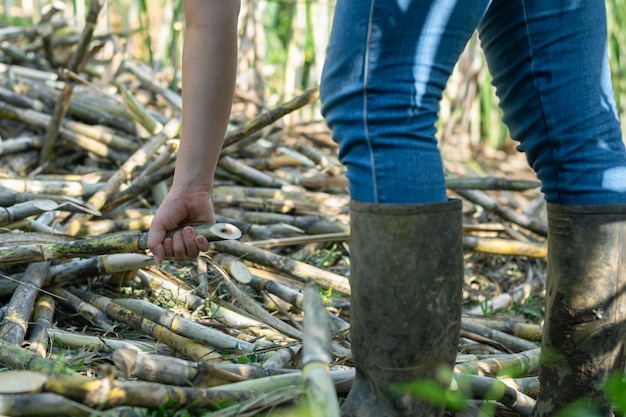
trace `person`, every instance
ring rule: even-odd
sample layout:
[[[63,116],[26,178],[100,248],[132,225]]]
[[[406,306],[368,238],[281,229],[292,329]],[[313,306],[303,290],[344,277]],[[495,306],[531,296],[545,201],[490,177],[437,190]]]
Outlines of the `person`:
[[[626,262],[622,261],[626,231],[626,155],[612,90],[607,55],[606,9],[603,0],[431,0],[361,1],[338,0],[320,87],[322,112],[339,146],[339,157],[347,169],[351,199],[350,282],[351,286],[350,337],[356,373],[355,382],[342,407],[342,416],[377,417],[441,416],[444,406],[411,392],[411,381],[428,380],[449,384],[449,371],[456,358],[460,324],[463,268],[461,201],[448,198],[435,127],[441,94],[457,61],[472,33],[477,29],[508,128],[539,178],[547,204],[549,231],[546,312],[539,369],[540,387],[533,417],[551,416],[581,400],[604,416],[612,415],[610,402],[603,395],[603,385],[610,373],[624,370],[626,330]],[[157,262],[170,257],[182,260],[208,248],[208,243],[187,230],[164,241],[165,232],[180,226],[213,220],[210,201],[211,179],[225,122],[234,68],[212,55],[223,54],[234,60],[231,20],[236,11],[234,0],[185,0],[189,15],[183,78],[183,137],[172,190],[156,213],[147,242]],[[216,49],[198,48],[198,25],[207,32],[202,39],[221,39],[210,44]],[[227,80],[208,86],[206,80]],[[228,53],[219,47],[220,41],[228,46]],[[215,27],[226,24],[225,33]]]

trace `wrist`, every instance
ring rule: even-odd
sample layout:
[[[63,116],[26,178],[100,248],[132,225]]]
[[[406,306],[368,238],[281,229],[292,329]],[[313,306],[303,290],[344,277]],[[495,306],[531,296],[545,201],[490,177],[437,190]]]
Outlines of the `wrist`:
[[[175,175],[172,184],[170,191],[182,192],[189,193],[211,193],[213,186],[213,181],[209,181],[205,179],[195,177],[188,180],[177,179]]]

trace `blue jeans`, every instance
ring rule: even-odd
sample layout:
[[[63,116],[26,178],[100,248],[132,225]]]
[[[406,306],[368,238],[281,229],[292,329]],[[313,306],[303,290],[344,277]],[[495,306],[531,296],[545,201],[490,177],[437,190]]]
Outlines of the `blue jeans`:
[[[338,0],[321,85],[322,111],[339,146],[339,157],[346,166],[352,198],[365,202],[413,204],[447,201],[444,174],[435,134],[440,99],[453,68],[473,32],[477,29],[504,115],[503,119],[540,180],[546,201],[563,204],[626,204],[626,155],[614,102],[607,57],[606,13],[604,0]]]

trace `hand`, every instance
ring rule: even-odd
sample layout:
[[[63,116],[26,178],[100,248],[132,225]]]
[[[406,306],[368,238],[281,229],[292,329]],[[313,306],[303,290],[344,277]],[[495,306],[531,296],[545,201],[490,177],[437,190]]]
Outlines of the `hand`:
[[[215,217],[210,192],[177,191],[172,189],[161,204],[152,222],[148,235],[147,246],[153,253],[155,264],[159,265],[164,259],[173,258],[180,261],[197,257],[201,253],[209,250],[209,242],[204,236],[196,235],[192,227],[184,227],[182,231],[176,232],[172,238],[166,238],[166,233],[181,227],[202,224],[215,224]]]

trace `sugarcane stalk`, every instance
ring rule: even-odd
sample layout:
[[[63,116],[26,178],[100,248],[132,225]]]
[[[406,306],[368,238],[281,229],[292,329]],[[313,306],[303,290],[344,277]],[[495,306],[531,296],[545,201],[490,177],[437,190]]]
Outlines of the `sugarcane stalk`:
[[[92,195],[88,201],[90,205],[97,209],[101,208],[111,196],[119,190],[120,186],[132,176],[132,172],[139,167],[145,165],[147,161],[165,142],[173,137],[178,133],[180,126],[180,122],[173,118],[164,128],[162,132],[154,136],[128,159],[110,179],[106,183],[102,188]],[[73,235],[77,233],[83,223],[91,218],[88,216],[75,216],[71,217],[64,226],[65,232]]]
[[[73,131],[80,132],[100,142],[107,144],[116,149],[134,152],[139,146],[138,142],[130,138],[120,135],[121,132],[132,136],[136,136],[136,128],[129,116],[125,113],[120,101],[115,97],[92,94],[84,94],[84,90],[75,90],[70,100],[68,113],[81,122],[71,120],[65,121],[64,126]],[[58,91],[50,88],[43,88],[39,85],[33,85],[30,89],[29,93],[49,103],[55,103],[59,98]],[[85,83],[85,79],[66,69],[65,76],[70,79]],[[89,84],[90,88],[95,88],[93,84]]]
[[[4,140],[0,145],[0,155],[4,155],[13,153],[17,153],[23,151],[34,148],[40,148],[42,145],[42,141],[38,137],[32,136],[20,136],[12,139]]]
[[[247,415],[256,415],[265,410],[271,410],[285,403],[292,403],[302,395],[302,390],[292,386],[284,388],[280,388],[253,398],[232,404],[216,411],[211,412],[211,417],[237,417]],[[293,414],[290,414],[291,410],[286,411],[287,415],[301,416],[299,407],[295,406]]]
[[[84,257],[106,254],[144,251],[147,247],[147,232],[129,232],[112,235],[101,236],[68,242],[34,245],[25,245],[0,247],[0,263],[14,264],[19,263],[26,263],[57,259]],[[232,225],[220,223],[212,225],[198,226],[194,228],[197,234],[205,236],[211,242],[224,239],[238,239],[242,233]],[[169,237],[174,233],[170,232]]]
[[[317,190],[340,189],[346,189],[348,186],[348,178],[344,175],[339,175],[331,176],[324,174],[317,174],[319,175],[293,177],[293,183],[299,185],[300,185],[309,190]]]
[[[533,398],[537,397],[539,390],[539,378],[536,376],[530,376],[532,377],[514,378],[500,378],[498,379],[514,389],[527,395]]]
[[[18,203],[8,207],[0,207],[0,225],[6,225],[12,222],[49,211],[60,210],[75,212],[94,212],[69,201],[58,203],[52,200],[38,199],[21,203]]]
[[[247,165],[229,156],[222,156],[219,161],[218,166],[233,175],[239,177],[244,181],[255,185],[267,187],[275,187],[277,188],[288,184],[268,174]]]
[[[477,178],[446,178],[446,187],[452,190],[498,190],[519,191],[521,192],[537,188],[542,184],[538,181],[526,180],[512,180],[507,178],[495,177],[481,177]]]
[[[304,299],[304,295],[303,292],[292,287],[273,280],[263,278],[253,273],[249,285],[259,291],[266,291],[277,296],[281,299],[287,302],[298,309],[302,309],[302,303]],[[224,254],[218,254],[215,259],[219,259],[220,256],[224,256]]]
[[[82,225],[78,233],[81,236],[94,236],[115,233],[125,231],[140,231],[149,229],[154,215],[148,215],[138,219],[132,219],[126,218],[122,219],[92,220]]]
[[[213,350],[200,343],[179,335],[158,324],[139,315],[113,302],[110,298],[83,291],[77,291],[80,297],[91,303],[115,320],[125,323],[135,329],[140,330],[147,334],[164,343],[184,356],[196,361],[214,359],[219,359],[221,356]]]
[[[66,398],[64,396],[53,393],[40,393],[32,394],[0,394],[0,414],[8,416],[21,416],[56,417],[60,416],[69,417],[90,417],[99,415],[97,411],[84,405]]]
[[[87,170],[89,172],[83,173],[76,173],[72,174],[68,173],[52,174],[42,174],[34,176],[33,178],[44,181],[50,180],[51,181],[70,181],[88,184],[93,184],[100,183],[100,186],[104,185],[104,181],[111,177],[115,172],[107,169],[97,169],[95,170],[87,168],[82,168]]]
[[[221,386],[220,389],[227,389],[231,391],[247,390],[251,389],[259,393],[268,393],[280,392],[283,399],[286,395],[285,392],[293,392],[293,395],[300,395],[302,391],[302,375],[300,371],[286,374],[233,383]],[[340,392],[346,393],[354,377],[354,371],[332,371],[331,375],[337,389]],[[235,405],[228,408],[234,408],[231,413],[229,409],[225,409],[226,413],[218,415],[221,417],[232,416],[240,416],[239,408]],[[293,397],[287,396],[288,400]],[[210,390],[216,389],[214,388],[207,388]]]
[[[278,156],[273,156],[262,158],[252,158],[240,159],[240,162],[250,167],[261,171],[266,170],[272,171],[279,168],[286,167],[302,166],[302,161],[298,159],[285,155],[280,155]]]
[[[9,207],[0,207],[0,225],[5,225],[14,221],[45,212],[46,211],[56,210],[58,206],[54,201],[48,200],[35,200],[30,202],[19,203]]]
[[[301,331],[269,314],[266,310],[253,300],[249,296],[233,283],[229,275],[218,265],[214,261],[210,260],[214,267],[220,274],[228,290],[234,298],[236,298],[246,311],[261,321],[285,335],[298,340],[302,340],[302,333]]]
[[[23,342],[33,310],[35,300],[42,285],[49,266],[49,262],[39,262],[28,265],[21,284],[19,285],[11,298],[7,312],[0,327],[0,340],[18,345]]]
[[[258,365],[250,364],[216,363],[206,361],[196,362],[174,357],[154,354],[141,354],[134,350],[118,349],[110,356],[113,362],[126,378],[134,377],[145,381],[162,383],[172,385],[202,387],[200,388],[215,387],[230,383],[263,377],[271,375],[278,375],[296,371],[291,369],[269,370]]]
[[[311,279],[326,289],[330,288],[342,294],[350,294],[350,288],[347,278],[302,262],[295,260],[239,242],[230,241],[228,242],[215,242],[213,245],[216,250],[227,253],[240,258],[266,266],[299,279],[305,282]]]
[[[333,176],[338,175],[343,171],[343,169],[338,162],[330,157],[320,149],[303,142],[297,142],[294,146],[296,150],[297,150],[311,160],[325,173]]]
[[[193,289],[189,288],[185,283],[181,282],[177,283],[175,278],[166,279],[149,270],[139,270],[138,275],[142,283],[142,285],[161,296],[173,299],[190,309],[207,308],[210,312],[211,318],[220,320],[220,321],[237,328],[241,327],[254,328],[253,332],[257,335],[269,340],[273,340],[278,339],[282,340],[286,337],[281,333],[269,327],[260,321],[239,313],[228,307],[226,302],[222,302],[213,310],[211,306],[206,305],[211,304],[209,301],[192,293]],[[268,342],[262,339],[259,339],[254,342],[263,347],[269,347]]]
[[[69,307],[91,323],[95,327],[108,332],[114,329],[115,325],[105,314],[94,306],[84,301],[65,288],[57,286],[52,286],[45,289],[58,297],[61,303]]]
[[[524,322],[516,322],[508,320],[501,320],[490,317],[479,317],[474,316],[470,317],[464,317],[462,321],[474,322],[493,329],[502,331],[520,338],[532,341],[540,341],[543,327],[539,324],[528,323]]]
[[[536,348],[529,351],[503,355],[498,355],[495,357],[476,361],[457,364],[455,366],[455,372],[480,375],[484,376],[501,377],[505,376],[518,377],[536,375],[538,370],[540,349]]]
[[[296,160],[300,161],[300,165],[307,167],[315,167],[315,162],[310,158],[297,150],[293,147],[283,146],[278,146],[275,151],[277,153],[280,155],[284,155],[289,156]]]
[[[47,379],[47,375],[38,372],[19,370],[18,371],[11,370],[0,372],[0,394],[11,394],[34,393],[40,392]]]
[[[27,179],[0,179],[0,187],[20,193],[32,193],[33,195],[48,194],[70,196],[80,197],[87,196],[94,194],[104,184],[91,184],[78,182],[64,181],[46,181]]]
[[[280,349],[275,350],[271,352],[271,356],[262,363],[263,369],[268,370],[274,370],[289,369],[295,366],[293,362],[297,357],[297,355],[301,347],[297,345],[293,345],[288,347]]]
[[[216,306],[209,305],[208,308],[211,313],[211,318],[234,327],[244,327],[255,336],[255,342],[261,346],[271,343],[271,346],[275,346],[274,341],[281,343],[285,343],[288,336],[268,325],[258,318],[254,317],[245,311],[240,310],[231,304],[222,301]]]
[[[468,314],[479,316],[502,309],[506,308],[514,303],[521,304],[535,291],[540,291],[545,288],[545,282],[540,279],[531,279],[515,287],[507,293],[500,294],[488,300],[481,305],[469,309],[465,312]]]
[[[140,175],[133,179],[130,186],[121,191],[114,193],[103,206],[101,211],[104,213],[108,213],[116,208],[129,201],[151,188],[153,186],[171,177],[174,171],[175,162],[170,162],[169,164],[148,175]]]
[[[52,153],[62,122],[66,115],[73,89],[73,83],[65,83],[60,99],[57,102],[51,122],[46,131],[46,137],[41,152],[40,158],[42,162],[48,162],[52,157]],[[100,0],[91,0],[85,27],[83,29],[82,34],[72,61],[69,68],[72,72],[79,73],[82,69],[87,57],[94,30],[96,26],[99,14],[104,2]]]
[[[86,136],[104,144],[108,145],[115,149],[131,153],[135,151],[139,146],[138,142],[130,138],[121,135],[116,132],[123,132],[135,136],[135,127],[126,114],[119,110],[122,106],[119,100],[110,96],[103,99],[103,94],[84,95],[84,90],[74,90],[69,104],[68,113],[81,121],[73,120],[67,120],[63,121],[63,127],[74,133]],[[30,95],[37,97],[50,105],[54,105],[60,98],[59,92],[46,85],[32,83],[27,83]],[[66,69],[65,76],[83,82],[85,82],[74,73]]]
[[[129,406],[145,408],[152,410],[167,407],[177,408],[193,405],[197,407],[215,407],[219,404],[226,401],[238,402],[253,398],[258,394],[252,391],[227,391],[219,389],[209,389],[190,387],[183,387],[139,381],[123,381],[106,378],[89,378],[78,375],[70,376],[49,376],[43,389],[48,392],[56,393],[78,402],[95,408],[105,406],[110,407]]]
[[[40,81],[43,82],[53,82],[58,80],[59,76],[55,73],[48,71],[44,71],[24,66],[16,65],[11,65],[3,63],[0,63],[0,73],[6,74],[11,72],[20,77],[22,77]]]
[[[74,374],[74,371],[67,366],[64,362],[58,362],[41,357],[36,353],[23,348],[13,343],[4,341],[0,339],[0,362],[10,369],[19,370],[28,370],[42,372],[46,374]]]
[[[4,87],[0,87],[0,99],[3,101],[22,108],[28,108],[33,109],[37,111],[43,111],[45,107],[44,103],[40,101],[24,95],[17,94],[12,90]]]
[[[98,125],[95,126],[72,120],[65,120],[61,125],[59,132],[59,136],[66,141],[80,145],[95,152],[101,157],[120,155],[123,153],[130,153],[134,152],[139,148],[138,144],[129,139],[112,132],[104,126]],[[35,127],[43,128],[51,123],[53,117],[36,109],[22,108],[17,107],[7,102],[2,102],[1,108],[4,117],[22,121]],[[32,90],[37,91],[41,94],[41,90],[40,86],[34,86]],[[120,128],[120,122],[118,117],[115,121],[116,128]],[[70,112],[73,107],[70,103]],[[52,101],[56,103],[57,97]],[[112,120],[109,124],[113,124]],[[92,145],[84,145],[90,143]]]
[[[68,143],[76,145],[80,149],[94,154],[100,157],[110,159],[108,160],[115,161],[126,160],[128,157],[128,153],[123,151],[119,151],[108,145],[87,135],[75,132],[66,128],[61,128],[59,132],[59,137]]]
[[[175,161],[174,157],[179,147],[179,140],[170,140],[162,147],[158,153],[143,170],[140,176],[148,176],[154,173],[158,170],[165,167],[170,163]],[[157,185],[161,183],[159,183],[153,185]]]
[[[252,353],[259,348],[258,346],[203,325],[189,320],[170,312],[147,301],[136,299],[113,299],[114,303],[147,319],[153,321],[182,336],[202,342],[219,349],[230,349]]]
[[[255,224],[230,218],[219,214],[216,214],[215,218],[217,222],[229,223],[234,225],[240,229],[242,233],[256,240],[270,239],[273,235],[271,228],[267,226]]]
[[[226,135],[223,147],[224,149],[237,143],[256,132],[280,119],[284,116],[318,99],[319,97],[319,91],[316,87],[306,91],[302,94],[283,104],[269,111],[258,116],[249,122],[243,127]]]
[[[44,287],[54,285],[61,285],[73,281],[85,280],[86,278],[129,271],[155,264],[154,263],[152,256],[130,253],[125,253],[121,254],[114,254],[81,259],[75,259],[69,262],[56,265],[52,265],[49,269],[44,282]],[[0,295],[6,295],[13,292],[21,280],[21,274],[16,274],[13,279],[8,279],[0,277]]]
[[[261,212],[247,211],[236,209],[224,208],[220,211],[223,216],[257,225],[266,225],[278,223],[288,224],[302,230],[304,234],[340,233],[349,231],[349,226],[343,223],[320,218],[317,216],[295,216],[279,213]]]
[[[301,236],[277,238],[264,240],[252,241],[247,244],[255,247],[267,249],[270,248],[316,243],[335,242],[347,241],[351,238],[349,233],[342,232],[340,233],[335,233]]]
[[[35,64],[35,57],[26,53],[20,48],[15,45],[8,44],[2,43],[0,46],[0,50],[9,60],[18,64],[22,64],[31,65]]]
[[[0,233],[0,247],[3,247],[26,244],[47,244],[61,242],[70,242],[75,240],[76,238],[69,236],[59,234],[55,234],[36,232],[25,232],[21,233]]]
[[[253,278],[251,273],[249,269],[244,262],[233,256],[227,254],[215,253],[214,259],[217,263],[219,265],[240,283],[247,284],[251,282]]]
[[[139,102],[126,88],[122,83],[116,83],[118,90],[122,95],[127,113],[151,135],[155,135],[159,133],[163,130],[163,125],[148,113],[144,107]]]
[[[182,99],[180,95],[168,89],[162,87],[153,81],[152,77],[140,69],[138,65],[128,60],[125,60],[122,65],[123,69],[132,73],[142,82],[142,84],[155,93],[160,95],[178,110],[182,110]]]
[[[481,206],[488,211],[495,213],[510,221],[538,234],[539,235],[545,237],[547,236],[547,224],[544,222],[521,213],[519,213],[509,207],[500,204],[484,192],[479,190],[462,190],[458,189],[457,193],[468,200]]]
[[[50,194],[23,192],[14,191],[0,187],[0,207],[8,207],[16,204],[28,202],[35,200],[47,200],[52,201],[58,204],[62,204],[66,202],[70,202],[81,205],[80,200],[69,197]]]
[[[527,256],[533,258],[547,258],[547,248],[546,244],[522,242],[509,239],[493,238],[471,236],[465,235],[463,239],[464,248],[477,252],[505,255],[520,256]]]
[[[316,213],[322,211],[326,211],[318,204],[292,200],[268,199],[250,197],[240,198],[231,196],[227,197],[216,196],[212,198],[213,204],[217,207],[227,206],[229,207],[238,206],[246,209],[270,211],[284,213],[289,213],[298,215]]]
[[[204,307],[206,303],[205,299],[195,294],[193,289],[183,282],[173,279],[168,279],[164,276],[162,271],[151,268],[139,269],[137,276],[144,287],[158,296],[173,300],[178,303],[188,308],[193,310]]]
[[[446,178],[446,187],[454,191],[473,190],[494,190],[525,191],[536,188],[541,184],[537,181],[523,180],[511,180],[506,178],[490,177],[480,178]],[[335,171],[330,171],[331,175],[325,174],[321,174],[303,177],[293,182],[301,185],[310,190],[317,190],[333,188],[347,188],[348,182],[346,176]]]
[[[120,349],[145,354],[149,353],[152,354],[171,355],[175,354],[174,350],[161,343],[155,342],[151,343],[142,341],[115,339],[99,336],[92,336],[50,328],[47,331],[47,337],[53,340],[58,344],[73,349],[85,349],[91,352],[114,352]]]
[[[530,416],[536,401],[529,396],[515,389],[498,379],[475,375],[455,374],[453,382],[453,389],[455,385],[462,390],[469,390],[473,397],[488,401],[498,401],[512,410],[517,412],[522,416],[526,417]]]
[[[531,350],[539,347],[536,343],[505,333],[501,331],[484,326],[476,322],[469,320],[462,320],[461,327],[462,330],[474,333],[494,341],[508,348],[512,352],[519,352]]]
[[[316,286],[309,284],[304,289],[304,313],[303,355],[302,357],[304,385],[310,412],[312,417],[339,417],[340,413],[335,388],[330,373],[329,365],[332,361],[331,352],[331,345],[330,326],[327,312],[324,307],[319,293]]]
[[[77,135],[84,136],[94,140],[115,150],[129,154],[135,152],[140,147],[137,143],[124,137],[112,132],[108,129],[99,125],[95,126],[87,125],[83,123],[69,121],[64,124],[65,129]]]
[[[36,303],[33,318],[33,323],[31,326],[29,333],[29,337],[28,350],[33,351],[43,358],[46,357],[49,346],[49,340],[48,331],[52,326],[55,308],[55,301],[52,296],[45,294],[40,296]]]
[[[227,196],[244,198],[247,197],[255,197],[264,199],[287,200],[297,200],[309,203],[314,203],[331,208],[344,207],[349,203],[349,196],[345,195],[336,195],[323,192],[302,191],[286,190],[282,189],[278,190],[273,188],[263,187],[251,187],[231,186],[218,186],[214,188],[213,195],[217,197],[227,197]]]

